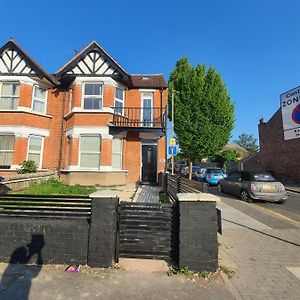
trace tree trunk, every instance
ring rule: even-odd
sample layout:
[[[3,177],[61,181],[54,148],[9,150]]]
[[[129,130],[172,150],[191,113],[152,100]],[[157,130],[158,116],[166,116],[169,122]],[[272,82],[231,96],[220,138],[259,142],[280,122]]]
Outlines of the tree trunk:
[[[193,163],[191,159],[189,162],[189,180],[193,179],[192,178],[192,169]]]

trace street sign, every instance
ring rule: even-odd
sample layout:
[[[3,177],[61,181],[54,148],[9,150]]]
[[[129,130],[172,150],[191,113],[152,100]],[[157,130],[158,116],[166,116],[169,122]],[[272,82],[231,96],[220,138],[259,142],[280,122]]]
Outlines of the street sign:
[[[171,155],[176,155],[177,154],[177,150],[176,146],[169,146],[168,149],[168,154]]]
[[[300,138],[300,86],[284,93],[280,95],[281,109],[283,126],[284,134],[284,139],[287,140],[291,139]]]
[[[176,144],[176,139],[174,138],[170,138],[170,146],[175,146]]]

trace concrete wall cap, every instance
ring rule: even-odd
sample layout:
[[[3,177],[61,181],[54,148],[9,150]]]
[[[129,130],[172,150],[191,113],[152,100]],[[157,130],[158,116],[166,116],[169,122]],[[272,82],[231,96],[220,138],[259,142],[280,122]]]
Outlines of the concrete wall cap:
[[[117,198],[118,196],[116,191],[108,190],[99,190],[89,195],[90,198]]]
[[[215,202],[220,201],[220,197],[216,196],[212,194],[206,193],[179,193],[178,195],[177,193],[178,199],[179,201],[186,202],[188,201],[191,202],[195,201],[194,202],[198,201],[205,202]]]

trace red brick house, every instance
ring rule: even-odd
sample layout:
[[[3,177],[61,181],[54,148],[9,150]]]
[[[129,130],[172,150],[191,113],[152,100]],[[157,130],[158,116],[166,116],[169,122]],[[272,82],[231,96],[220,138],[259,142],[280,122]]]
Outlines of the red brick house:
[[[13,40],[9,40],[0,50],[0,174],[15,173],[22,161],[29,159],[34,160],[40,170],[57,170],[65,182],[72,184],[101,185],[111,185],[142,182],[157,182],[158,174],[164,171],[166,154],[165,125],[165,111],[167,100],[167,86],[162,74],[129,74],[106,52],[94,41],[76,55],[53,75],[46,72],[29,57]]]

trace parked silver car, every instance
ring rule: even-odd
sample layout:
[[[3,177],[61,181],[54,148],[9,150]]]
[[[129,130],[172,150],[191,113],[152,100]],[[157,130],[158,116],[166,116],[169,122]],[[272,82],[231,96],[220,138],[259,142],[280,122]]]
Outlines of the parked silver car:
[[[275,180],[273,176],[269,173],[265,172],[249,172],[241,171],[231,173],[228,177],[220,181],[218,185],[218,189],[223,192],[238,196],[244,201],[251,203],[254,200],[261,200],[282,203],[287,199],[287,193],[285,189],[283,184]]]

